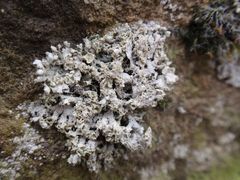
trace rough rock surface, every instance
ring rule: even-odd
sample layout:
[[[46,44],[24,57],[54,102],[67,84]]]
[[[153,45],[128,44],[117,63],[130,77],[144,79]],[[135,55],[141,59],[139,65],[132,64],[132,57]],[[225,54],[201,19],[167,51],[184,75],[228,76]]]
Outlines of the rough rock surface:
[[[167,101],[172,103],[161,103],[155,108],[148,111],[145,120],[151,126],[153,135],[152,148],[145,151],[131,154],[127,161],[120,161],[119,165],[107,172],[103,172],[96,176],[88,172],[86,168],[79,166],[74,167],[67,164],[65,158],[69,156],[64,146],[65,138],[53,130],[44,130],[34,125],[50,145],[41,149],[40,157],[35,160],[35,154],[31,155],[21,171],[21,176],[17,179],[36,179],[40,180],[51,179],[71,179],[75,180],[82,179],[92,180],[99,179],[129,179],[133,180],[159,178],[161,170],[170,174],[172,178],[186,179],[190,170],[201,170],[208,171],[210,166],[224,156],[230,154],[234,151],[239,153],[236,146],[240,136],[239,113],[240,105],[239,101],[240,97],[239,90],[232,88],[217,80],[206,62],[211,60],[205,57],[185,54],[184,46],[178,38],[167,42],[167,54],[176,66],[178,74],[181,78],[170,98],[166,97]],[[209,0],[163,0],[154,2],[138,1],[126,1],[127,5],[123,4],[121,10],[112,9],[111,13],[104,7],[97,11],[92,22],[88,18],[95,10],[93,5],[84,3],[84,1],[40,0],[0,0],[0,7],[0,129],[0,160],[4,159],[11,155],[15,149],[12,139],[21,131],[21,122],[13,120],[16,114],[14,110],[17,105],[27,100],[35,100],[41,89],[33,83],[35,69],[31,61],[37,57],[43,57],[51,45],[56,45],[66,40],[74,44],[81,42],[82,38],[94,33],[102,32],[106,26],[117,21],[129,22],[141,19],[147,19],[159,21],[167,27],[179,26],[184,27],[192,16],[192,7],[201,3],[207,3]],[[233,141],[228,137],[230,132],[237,136]],[[228,139],[226,144],[222,145],[222,139]],[[178,21],[178,16],[182,17]]]

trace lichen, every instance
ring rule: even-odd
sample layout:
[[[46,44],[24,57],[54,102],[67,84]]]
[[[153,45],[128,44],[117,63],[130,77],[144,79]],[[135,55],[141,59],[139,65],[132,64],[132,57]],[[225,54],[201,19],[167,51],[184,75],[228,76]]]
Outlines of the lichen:
[[[22,166],[23,163],[27,161],[34,152],[38,150],[42,147],[41,143],[45,140],[39,135],[37,131],[28,124],[24,122],[23,127],[23,135],[14,137],[11,141],[16,145],[16,147],[12,154],[4,159],[0,160],[0,177],[4,178],[8,178],[9,180],[13,180],[19,177],[20,175],[19,171],[21,170]]]
[[[234,48],[231,52],[230,54],[221,54],[221,57],[219,54],[219,58],[221,63],[217,68],[218,74],[218,78],[221,80],[225,80],[226,83],[238,88],[240,88],[240,48]],[[228,61],[225,60],[227,59]]]
[[[46,57],[41,60],[35,60],[33,64],[37,67],[37,76],[35,82],[43,84],[44,93],[40,95],[39,100],[34,101],[26,108],[31,122],[38,122],[42,128],[47,129],[54,127],[61,133],[65,134],[67,138],[66,144],[71,152],[68,162],[74,165],[82,162],[86,164],[91,171],[97,172],[102,168],[106,168],[111,167],[114,160],[128,150],[133,151],[141,150],[150,146],[152,134],[150,126],[146,129],[142,118],[144,114],[143,109],[157,106],[158,102],[164,98],[166,91],[172,90],[172,85],[176,82],[178,78],[175,74],[175,69],[170,67],[171,63],[164,51],[164,44],[166,39],[170,34],[167,29],[154,22],[144,22],[140,21],[132,24],[124,24],[116,26],[101,37],[100,35],[94,35],[84,39],[84,42],[75,46],[67,42],[56,47],[51,46],[52,52],[47,52]]]

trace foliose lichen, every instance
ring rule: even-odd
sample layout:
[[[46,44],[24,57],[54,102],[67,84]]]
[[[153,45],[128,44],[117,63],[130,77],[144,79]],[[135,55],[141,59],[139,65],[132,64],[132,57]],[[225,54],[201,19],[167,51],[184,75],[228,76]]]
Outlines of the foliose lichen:
[[[145,108],[157,106],[158,101],[162,100],[166,92],[172,89],[172,85],[179,79],[175,74],[175,68],[171,67],[171,63],[164,51],[164,43],[171,33],[165,28],[155,22],[144,22],[140,21],[132,24],[124,24],[116,26],[102,36],[98,35],[94,35],[84,39],[84,42],[75,46],[65,42],[57,47],[51,46],[52,52],[47,52],[46,57],[41,60],[36,59],[33,64],[37,67],[36,77],[35,81],[44,85],[44,92],[40,95],[39,100],[34,101],[26,108],[31,122],[39,123],[42,128],[47,129],[54,127],[61,133],[65,135],[67,139],[66,145],[71,153],[68,162],[74,165],[81,162],[85,163],[91,171],[97,172],[102,168],[106,168],[111,167],[114,160],[128,150],[133,151],[141,150],[151,145],[152,133],[150,127],[146,128],[143,118]]]

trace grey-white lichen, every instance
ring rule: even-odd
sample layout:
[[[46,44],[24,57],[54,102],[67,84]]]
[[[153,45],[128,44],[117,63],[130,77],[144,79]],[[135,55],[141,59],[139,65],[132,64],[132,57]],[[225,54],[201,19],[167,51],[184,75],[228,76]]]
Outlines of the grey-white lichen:
[[[224,80],[227,84],[234,86],[232,87],[240,88],[240,58],[239,54],[240,52],[239,48],[234,48],[236,49],[233,49],[230,56],[223,53],[221,53],[221,57],[219,54],[219,58],[220,62],[223,62],[217,67],[218,73],[218,77],[220,80]]]
[[[74,165],[81,162],[86,163],[89,169],[96,172],[103,168],[107,168],[111,166],[115,158],[118,157],[127,150],[134,151],[146,148],[151,145],[152,134],[150,126],[146,129],[143,120],[143,109],[156,106],[158,101],[162,100],[166,93],[178,79],[175,73],[175,69],[170,66],[172,62],[168,58],[164,50],[165,39],[171,34],[166,28],[154,22],[144,22],[140,21],[132,24],[124,24],[116,26],[102,36],[96,35],[84,39],[84,43],[74,46],[67,42],[57,46],[58,47],[51,46],[52,52],[47,52],[46,57],[41,60],[35,60],[33,64],[37,67],[37,76],[35,81],[44,85],[44,92],[40,96],[39,100],[31,103],[27,110],[30,116],[30,121],[39,123],[42,128],[46,129],[54,127],[61,133],[67,137],[67,145],[71,154],[67,161]]]
[[[25,122],[22,128],[22,133],[24,133],[20,136],[17,136],[12,139],[13,144],[17,146],[16,147],[13,153],[8,157],[2,160],[0,160],[0,180],[1,180],[1,178],[5,179],[6,178],[10,180],[14,180],[18,178],[20,175],[20,170],[21,170],[24,163],[29,159],[30,159],[31,155],[42,148],[43,148],[42,143],[46,141],[39,135],[38,131],[37,131],[28,124],[26,123]]]

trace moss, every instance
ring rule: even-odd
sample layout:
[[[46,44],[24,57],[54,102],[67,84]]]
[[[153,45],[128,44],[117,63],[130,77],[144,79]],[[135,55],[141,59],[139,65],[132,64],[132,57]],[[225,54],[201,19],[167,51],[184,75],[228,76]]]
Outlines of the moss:
[[[17,120],[9,119],[4,119],[0,118],[0,130],[1,128],[0,134],[1,138],[11,138],[20,134],[21,132],[22,126],[24,121],[25,120],[21,118]]]
[[[154,177],[149,180],[171,180],[172,178],[168,175],[161,172]]]
[[[192,140],[193,138],[193,148],[199,149],[205,146],[206,146],[207,140],[207,134],[200,128],[196,128],[194,132],[193,130]]]
[[[232,108],[228,107],[225,109],[226,116],[227,115],[231,121],[234,127],[235,126],[239,126],[240,120],[240,112],[238,111],[234,111]]]
[[[18,180],[33,179],[45,180],[46,179],[57,180],[55,179],[62,180],[67,180],[65,179],[72,180],[83,180],[87,179],[91,180],[91,177],[87,170],[79,168],[80,167],[72,167],[70,166],[63,160],[57,162],[57,161],[46,163],[42,166],[39,166],[38,168],[39,170],[37,174],[29,165],[31,165],[35,164],[35,166],[37,165],[35,161],[34,163],[34,160],[29,159],[27,163],[26,161],[23,168],[21,171],[21,177],[18,178]]]
[[[197,173],[193,173],[189,176],[188,180],[240,180],[240,157],[238,154],[237,156],[225,159],[222,165],[219,165],[214,167],[207,172]]]
[[[196,8],[196,12],[190,24],[189,23],[188,31],[185,35],[185,39],[187,44],[190,48],[191,51],[196,51],[201,53],[205,53],[214,54],[219,53],[219,51],[229,51],[233,48],[234,44],[239,44],[238,40],[240,35],[239,32],[239,26],[240,22],[239,20],[240,14],[236,12],[237,6],[234,0],[215,0],[210,2],[208,6]]]
[[[172,100],[170,97],[166,96],[165,98],[164,96],[164,99],[158,102],[158,108],[162,111],[163,111],[168,108],[169,104],[173,101]]]
[[[36,86],[34,86],[33,79],[31,73],[31,65],[32,67],[30,60],[28,59],[24,56],[19,55],[14,51],[6,48],[2,48],[0,47],[0,80],[1,84],[0,89],[0,93],[2,93],[2,95],[1,99],[6,101],[2,104],[4,105],[6,104],[10,107],[14,107],[21,103],[27,99],[31,99],[34,95],[33,95],[36,90]],[[0,106],[2,105],[1,103]]]
[[[5,102],[0,98],[0,151],[4,151],[3,155],[6,156],[10,155],[14,149],[15,145],[10,141],[10,139],[21,134],[22,124],[23,126],[24,119],[20,118],[21,119],[15,119],[14,114],[15,116],[14,112],[10,112],[10,109],[7,107]]]
[[[183,49],[184,45],[183,47],[182,44],[177,43],[176,45],[176,41],[169,39],[171,40],[168,40],[166,49],[166,53],[170,60],[171,60],[175,63],[178,63],[176,62],[180,59],[178,58],[184,54],[184,47]]]
[[[116,163],[118,167],[114,167],[114,168],[107,171],[101,171],[99,174],[91,173],[86,167],[78,165],[79,166],[72,166],[67,163],[65,159],[56,159],[52,161],[47,161],[41,166],[39,166],[40,162],[40,161],[35,160],[32,158],[30,158],[25,162],[24,163],[20,173],[22,175],[17,180],[34,179],[43,180],[47,179],[56,180],[97,180],[95,179],[102,180],[108,180],[112,179],[117,180],[121,180],[128,179],[135,180],[139,179],[139,175],[137,172],[136,164],[132,161],[126,163],[126,161],[122,160]]]

